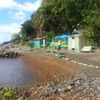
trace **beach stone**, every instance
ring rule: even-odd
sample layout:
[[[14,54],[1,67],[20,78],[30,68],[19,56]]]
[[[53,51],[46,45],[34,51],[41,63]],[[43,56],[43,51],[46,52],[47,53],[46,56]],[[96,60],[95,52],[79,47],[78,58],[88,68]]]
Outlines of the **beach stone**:
[[[70,91],[71,88],[69,86],[65,86],[61,88],[62,92],[66,92]]]
[[[87,66],[87,64],[84,64],[84,66]]]
[[[87,98],[83,98],[82,100],[89,100],[88,96]]]
[[[68,83],[69,85],[74,86],[75,84],[74,80],[70,80]]]
[[[24,100],[24,98],[23,97],[19,97],[18,100]]]
[[[93,67],[93,65],[89,65],[88,67]]]
[[[72,89],[72,86],[69,86],[67,87],[69,91],[70,90]]]
[[[96,98],[96,100],[100,100],[100,95],[97,95]]]
[[[57,89],[59,90],[57,91],[62,92],[62,89],[60,88]]]
[[[55,89],[51,89],[50,92],[53,94],[58,94],[59,92],[57,88],[53,88]]]
[[[85,76],[81,76],[77,78],[77,77],[74,78],[66,82],[67,81],[64,81],[60,83],[60,82],[57,84],[54,83],[54,82],[50,84],[50,83],[46,85],[42,85],[36,88],[34,87],[35,88],[31,91],[33,92],[29,92],[28,90],[24,90],[23,89],[24,93],[22,91],[23,97],[24,99],[21,100],[31,100],[33,99],[36,100],[33,98],[37,98],[39,100],[43,100],[43,97],[45,99],[44,100],[48,100],[50,99],[46,99],[45,98],[54,97],[59,97],[63,100],[64,100],[63,98],[65,97],[66,99],[67,94],[69,99],[67,100],[100,100],[100,95],[99,97],[100,91],[99,92],[100,86],[100,81],[97,77],[97,79],[95,79]],[[35,91],[33,90],[35,89]],[[18,99],[20,100],[22,99]]]
[[[96,100],[100,100],[100,98],[96,98]]]
[[[80,65],[84,65],[84,63],[79,63]]]
[[[95,68],[100,68],[97,66],[95,66]]]
[[[71,59],[68,58],[63,58],[68,61],[69,60]]]

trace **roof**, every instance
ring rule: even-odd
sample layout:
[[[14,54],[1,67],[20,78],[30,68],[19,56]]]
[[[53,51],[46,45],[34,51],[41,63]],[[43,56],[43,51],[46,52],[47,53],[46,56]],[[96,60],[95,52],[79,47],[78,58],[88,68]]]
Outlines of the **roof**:
[[[70,35],[70,37],[77,36],[75,37],[84,36],[83,34],[82,34],[74,34]]]
[[[70,35],[63,34],[63,35],[56,36],[55,38],[58,39],[66,39],[70,37]]]

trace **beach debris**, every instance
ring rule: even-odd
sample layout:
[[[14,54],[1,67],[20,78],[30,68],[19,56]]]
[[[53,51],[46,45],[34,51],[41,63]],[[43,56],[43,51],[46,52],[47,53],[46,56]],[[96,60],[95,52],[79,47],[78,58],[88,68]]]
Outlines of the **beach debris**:
[[[65,55],[57,55],[58,58],[65,58]]]

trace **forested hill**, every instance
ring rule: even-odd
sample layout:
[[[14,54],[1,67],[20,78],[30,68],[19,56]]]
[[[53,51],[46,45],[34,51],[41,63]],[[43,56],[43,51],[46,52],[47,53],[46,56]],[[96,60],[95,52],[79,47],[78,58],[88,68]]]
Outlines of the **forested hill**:
[[[32,14],[30,21],[26,21],[22,26],[23,26],[21,32],[22,33],[26,33],[26,36],[31,37],[32,37],[33,32],[35,36],[44,36],[49,32],[53,33],[53,35],[54,35],[66,32],[70,33],[72,32],[74,28],[82,28],[84,29],[84,33],[91,41],[98,42],[100,41],[100,0],[43,0],[41,6],[37,11]],[[24,32],[23,31],[24,29]]]

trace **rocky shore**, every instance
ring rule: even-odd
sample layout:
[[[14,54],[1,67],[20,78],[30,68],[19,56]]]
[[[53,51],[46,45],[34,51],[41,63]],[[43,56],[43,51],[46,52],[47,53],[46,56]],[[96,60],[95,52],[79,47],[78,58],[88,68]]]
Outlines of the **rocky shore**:
[[[78,77],[76,78],[68,80],[70,81],[62,80],[59,81],[57,80],[54,82],[52,82],[47,84],[39,85],[32,87],[24,88],[6,88],[6,90],[7,92],[7,89],[10,90],[11,95],[5,95],[5,98],[7,98],[7,100],[100,100],[100,78],[96,79],[95,77],[95,79],[88,77],[84,75],[80,76],[82,77]],[[0,92],[1,90],[2,90],[1,88]],[[1,92],[0,93],[1,95]]]
[[[9,51],[11,52],[5,51],[1,51],[0,54],[0,58],[16,58],[20,56],[22,55],[17,52]]]
[[[44,50],[38,50],[32,49],[34,50],[30,52],[29,50],[21,48],[12,48],[15,49],[11,51],[17,51],[21,49],[24,53],[26,55],[21,57],[21,58],[34,68],[31,70],[35,70],[38,74],[39,78],[39,83],[38,83],[33,86],[25,87],[21,87],[1,88],[0,91],[0,100],[100,100],[100,70],[99,65],[97,69],[97,67],[91,67],[87,64],[84,65],[78,62],[70,59],[72,58],[59,56],[59,58],[56,54],[56,57],[54,52],[53,55]],[[18,53],[20,54],[19,51]]]
[[[15,47],[8,47],[10,46],[5,47],[1,46],[3,47],[0,47],[0,58],[16,58],[21,56],[22,54],[19,52],[15,50],[13,50],[11,49]]]

